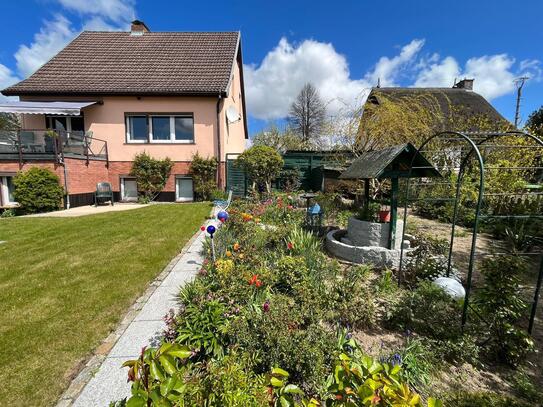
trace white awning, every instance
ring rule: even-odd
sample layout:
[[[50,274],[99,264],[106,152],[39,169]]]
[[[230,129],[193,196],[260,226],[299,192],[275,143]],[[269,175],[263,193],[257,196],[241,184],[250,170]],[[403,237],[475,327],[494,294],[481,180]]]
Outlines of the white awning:
[[[51,102],[35,101],[16,101],[12,102],[0,103],[0,112],[9,113],[41,114],[67,115],[74,116],[80,115],[81,109],[97,103],[97,101],[85,102],[67,102],[55,101]]]

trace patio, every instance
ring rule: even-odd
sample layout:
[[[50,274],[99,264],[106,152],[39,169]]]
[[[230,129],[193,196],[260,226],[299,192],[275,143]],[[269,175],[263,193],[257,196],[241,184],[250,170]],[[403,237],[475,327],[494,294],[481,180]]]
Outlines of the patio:
[[[113,206],[108,204],[108,205],[103,204],[96,207],[94,206],[83,206],[52,212],[20,216],[23,217],[77,217],[107,213],[125,211],[147,207],[150,204],[124,203],[115,203]]]

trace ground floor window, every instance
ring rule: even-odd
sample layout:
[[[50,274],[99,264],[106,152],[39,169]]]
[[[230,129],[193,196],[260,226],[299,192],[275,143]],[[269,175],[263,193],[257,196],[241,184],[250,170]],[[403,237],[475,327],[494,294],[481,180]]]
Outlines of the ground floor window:
[[[192,178],[185,176],[176,176],[176,201],[193,201],[193,183]]]
[[[13,193],[14,191],[13,176],[7,175],[2,175],[0,178],[0,206],[12,206],[18,204],[15,201]]]
[[[122,177],[120,182],[121,192],[121,200],[126,201],[138,201],[138,194],[136,180],[135,178],[126,177]]]

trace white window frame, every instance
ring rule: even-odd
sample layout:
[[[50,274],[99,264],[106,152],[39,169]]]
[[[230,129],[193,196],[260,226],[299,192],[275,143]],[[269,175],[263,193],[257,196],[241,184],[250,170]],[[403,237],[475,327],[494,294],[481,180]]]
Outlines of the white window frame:
[[[149,114],[148,117],[149,137],[150,143],[159,144],[167,143],[180,144],[194,144],[194,116],[186,114]],[[191,140],[177,140],[175,137],[175,118],[191,118],[193,121],[193,136]],[[153,117],[169,117],[170,123],[170,138],[167,140],[162,140],[154,139],[153,134]]]
[[[120,199],[121,201],[130,202],[135,202],[139,199],[136,197],[137,198],[127,199],[125,197],[125,180],[131,180],[136,181],[135,177],[126,176],[122,176],[121,178],[120,176]],[[136,191],[137,189],[137,183],[136,185]]]
[[[175,201],[178,202],[192,202],[194,199],[194,182],[192,178],[192,177],[185,175],[176,175],[175,178]],[[178,179],[187,179],[191,180],[192,184],[192,197],[190,198],[180,198],[179,196]]]
[[[149,129],[150,125],[149,121],[149,117],[147,114],[143,113],[141,114],[131,114],[126,116],[126,124],[125,122],[126,130],[126,143],[133,144],[145,144],[149,143],[150,131]],[[132,118],[133,117],[145,117],[147,122],[148,131],[147,138],[146,140],[136,140],[132,139],[131,134],[131,127],[130,118]]]
[[[7,207],[19,205],[16,201],[10,201],[9,197],[9,193],[7,181],[7,178],[13,178],[13,176],[11,175],[0,175],[0,200],[2,204],[1,206]]]

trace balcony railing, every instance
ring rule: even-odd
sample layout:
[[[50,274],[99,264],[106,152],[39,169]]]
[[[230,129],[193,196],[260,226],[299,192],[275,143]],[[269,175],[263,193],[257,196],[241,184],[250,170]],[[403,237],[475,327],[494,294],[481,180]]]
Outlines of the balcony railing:
[[[0,130],[0,160],[7,160],[18,159],[21,165],[24,161],[35,160],[52,160],[62,163],[64,157],[79,158],[88,160],[101,160],[108,161],[107,141],[94,138],[90,132],[86,133],[78,131],[45,130],[41,129],[37,130],[24,129],[22,130]]]

